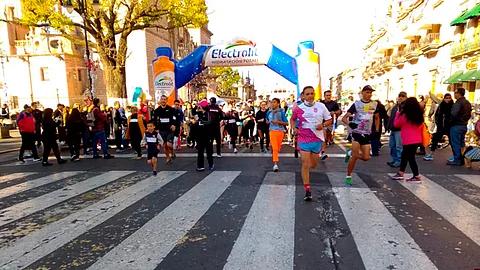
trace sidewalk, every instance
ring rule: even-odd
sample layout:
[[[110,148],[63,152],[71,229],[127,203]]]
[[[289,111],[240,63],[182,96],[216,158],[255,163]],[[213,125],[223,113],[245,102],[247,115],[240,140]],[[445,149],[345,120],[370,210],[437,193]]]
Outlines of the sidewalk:
[[[8,153],[11,152],[18,151],[21,145],[21,137],[19,132],[18,129],[13,129],[15,130],[10,130],[10,136],[13,138],[4,139],[0,139],[0,154]]]

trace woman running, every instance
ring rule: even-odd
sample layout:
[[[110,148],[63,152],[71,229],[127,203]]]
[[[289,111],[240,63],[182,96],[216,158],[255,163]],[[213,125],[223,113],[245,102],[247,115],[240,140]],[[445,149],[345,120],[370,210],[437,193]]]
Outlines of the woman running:
[[[332,124],[332,118],[326,106],[322,103],[314,101],[315,91],[312,86],[306,86],[302,91],[304,102],[301,104],[295,107],[290,120],[290,124],[294,129],[294,135],[298,135],[297,143],[297,147],[300,153],[302,164],[301,174],[306,193],[304,200],[309,202],[312,198],[310,187],[309,168],[315,169],[319,161],[319,156],[324,138],[323,128]],[[295,126],[297,119],[299,120],[298,127]]]
[[[272,157],[274,165],[273,170],[278,173],[278,163],[279,159],[278,154],[280,152],[284,136],[285,136],[286,128],[288,125],[288,121],[285,114],[284,110],[280,106],[280,101],[277,97],[272,100],[272,109],[268,113],[266,117],[266,124],[269,124],[269,129],[270,141],[272,149]]]

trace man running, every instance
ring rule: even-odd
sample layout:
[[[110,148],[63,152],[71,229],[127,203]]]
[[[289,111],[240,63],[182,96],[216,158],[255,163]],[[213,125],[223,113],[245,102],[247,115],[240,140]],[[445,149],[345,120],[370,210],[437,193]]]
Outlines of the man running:
[[[323,103],[317,102],[314,101],[315,91],[312,86],[307,86],[302,90],[304,101],[302,104],[296,106],[292,114],[290,121],[290,126],[294,127],[294,135],[298,135],[298,149],[300,152],[302,163],[301,173],[306,193],[304,200],[309,201],[313,198],[310,189],[310,177],[309,172],[310,168],[314,169],[318,165],[319,159],[319,154],[322,148],[322,144],[324,141],[324,137],[323,128],[332,124],[332,118],[328,110]],[[297,118],[299,121],[298,128],[295,126]]]
[[[154,118],[156,123],[156,127],[160,134],[162,138],[164,143],[163,145],[165,154],[167,159],[165,164],[167,165],[172,163],[172,158],[175,158],[174,150],[173,148],[174,132],[176,128],[175,124],[176,120],[174,119],[175,113],[174,109],[167,104],[168,97],[166,95],[162,95],[160,101],[160,105],[154,112]]]
[[[327,108],[333,120],[341,114],[341,111],[339,106],[337,102],[333,100],[332,99],[332,90],[328,90],[324,92],[324,100],[321,101]],[[331,145],[334,143],[333,131],[334,131],[334,125],[331,125],[324,128],[324,132],[325,140],[323,144],[322,145],[321,160],[325,160],[328,156],[329,155],[325,154],[326,146]]]
[[[370,148],[371,142],[370,135],[372,131],[372,124],[375,117],[375,131],[379,133],[380,125],[380,117],[377,102],[371,100],[374,89],[369,84],[362,88],[361,99],[354,102],[342,119],[343,122],[352,129],[352,150],[348,149],[345,158],[345,162],[348,162],[348,168],[345,183],[348,185],[352,185],[351,175],[355,166],[357,158],[367,162],[370,158]],[[353,116],[353,121],[349,120],[350,116]],[[362,155],[359,154],[361,149]]]

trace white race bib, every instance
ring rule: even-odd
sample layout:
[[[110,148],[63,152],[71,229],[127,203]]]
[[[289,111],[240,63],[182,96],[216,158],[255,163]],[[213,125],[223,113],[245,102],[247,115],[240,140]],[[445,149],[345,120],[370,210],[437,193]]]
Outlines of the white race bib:
[[[133,123],[138,122],[138,119],[130,119],[130,123]]]
[[[177,117],[173,116],[173,120],[176,120],[176,118]]]
[[[167,123],[171,120],[168,118],[160,118],[160,122],[163,123]]]
[[[147,137],[146,139],[147,143],[157,143],[157,138],[151,137]]]
[[[228,123],[236,123],[236,120],[235,119],[232,119],[228,120]]]

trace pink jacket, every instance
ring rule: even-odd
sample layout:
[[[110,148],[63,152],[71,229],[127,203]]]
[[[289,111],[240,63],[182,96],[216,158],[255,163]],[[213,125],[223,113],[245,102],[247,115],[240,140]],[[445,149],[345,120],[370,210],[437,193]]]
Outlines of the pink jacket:
[[[399,128],[401,129],[401,133],[400,133],[402,141],[402,145],[419,144],[423,143],[422,142],[422,125],[415,125],[407,121],[406,116],[399,113],[397,113],[395,118],[394,121],[394,127]]]

